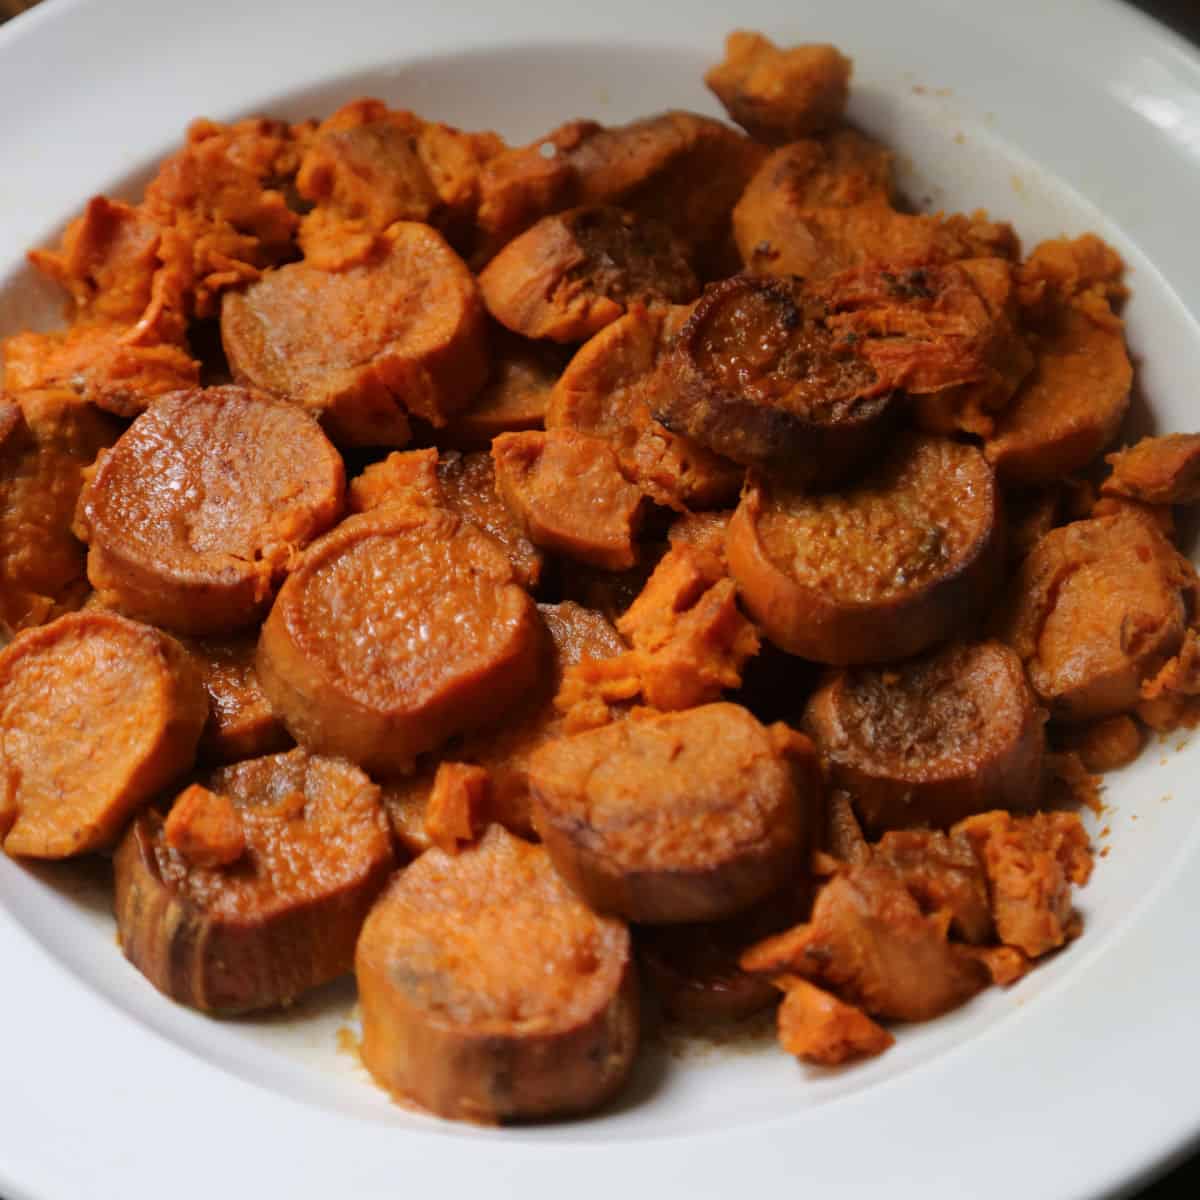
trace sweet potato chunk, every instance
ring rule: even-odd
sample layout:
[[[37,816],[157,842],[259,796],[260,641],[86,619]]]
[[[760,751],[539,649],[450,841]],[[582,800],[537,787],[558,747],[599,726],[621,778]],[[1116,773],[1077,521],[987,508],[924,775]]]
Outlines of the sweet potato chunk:
[[[1038,247],[1022,269],[1021,285],[1035,359],[1034,368],[986,443],[986,454],[1005,484],[1026,486],[1050,483],[1084,467],[1114,438],[1128,408],[1132,374],[1121,323],[1110,303],[1124,293],[1119,281],[1124,267],[1115,253],[1090,234],[1073,242],[1051,242]]]
[[[1171,434],[1160,437],[1145,438],[1132,447],[1108,456],[1106,460],[1112,468],[1111,474],[1100,487],[1103,495],[1129,498],[1147,504],[1189,504],[1200,501],[1200,434]]]
[[[820,780],[811,743],[781,726],[765,728],[739,705],[715,704],[682,712],[631,719],[548,744],[535,755],[529,771],[535,824],[558,870],[593,908],[643,922],[662,923],[720,919],[749,906],[783,884],[795,869],[808,801],[819,793]]]
[[[567,671],[554,703],[565,714],[568,728],[577,731],[607,723],[611,716],[611,706],[641,695],[649,706],[670,712],[716,701],[724,690],[741,686],[743,666],[759,649],[758,633],[737,608],[735,583],[725,575],[723,564],[714,556],[685,545],[672,549],[662,558],[640,594],[618,622],[618,627],[634,647],[627,653],[602,662],[584,660]]]
[[[1045,718],[1025,678],[1021,661],[1009,647],[995,641],[953,646],[890,668],[861,668],[836,673],[808,700],[804,725],[821,750],[833,783],[854,795],[858,813],[870,831],[920,826],[945,828],[968,814],[998,807],[1027,811],[1038,803],[1042,772]]]
[[[163,837],[166,845],[190,865],[203,868],[215,868],[229,865],[241,857],[246,848],[245,832],[236,808],[228,796],[213,792],[199,784],[192,784],[176,798],[163,826]]]
[[[929,1020],[960,1005],[988,984],[988,970],[962,947],[948,940],[948,913],[924,914],[897,874],[887,866],[873,863],[839,870],[819,891],[810,921],[758,944],[743,955],[741,962],[745,970],[772,975],[798,976],[833,991],[839,998],[885,1020]]]
[[[45,621],[78,604],[85,589],[85,550],[72,533],[72,522],[85,471],[99,451],[114,444],[120,431],[116,422],[66,391],[22,393],[19,404],[6,400],[0,392],[0,622],[15,630]]]
[[[1033,959],[1059,947],[1079,933],[1082,923],[1072,907],[1071,885],[1086,885],[1092,871],[1092,858],[1087,835],[1076,813],[1042,812],[1018,819],[1005,812],[994,812],[967,818],[953,832],[967,838],[974,846],[987,874],[994,917],[1000,941]]]
[[[781,49],[759,33],[737,30],[726,37],[724,61],[709,70],[704,78],[733,120],[755,138],[766,143],[786,142],[833,127],[841,120],[847,100],[852,63],[831,44],[807,44]]]
[[[347,494],[347,506],[351,512],[360,513],[387,507],[426,509],[443,506],[445,502],[438,476],[439,454],[435,448],[393,452],[381,461],[370,464],[350,483]]]
[[[607,439],[616,451],[623,473],[658,503],[680,510],[709,507],[732,502],[742,481],[742,469],[685,436],[667,429],[651,415],[651,388],[661,382],[655,374],[661,359],[687,317],[688,309],[680,305],[661,312],[638,304],[579,348],[554,388],[545,417],[547,430],[571,429]]]
[[[563,343],[582,342],[619,317],[633,301],[662,306],[690,301],[699,289],[681,244],[662,223],[615,208],[601,206],[579,208],[544,218],[502,250],[480,275],[478,284],[491,315],[510,330],[530,338],[544,338]]]
[[[67,615],[17,636],[0,654],[0,833],[9,855],[61,859],[108,846],[133,812],[190,767],[208,710],[207,696],[186,651],[168,636],[110,613],[93,611]]]
[[[490,783],[486,769],[475,765],[453,762],[442,762],[438,767],[424,816],[425,828],[433,844],[449,854],[457,853],[461,846],[478,840],[488,822],[487,817]]]
[[[785,991],[778,1017],[779,1042],[784,1050],[803,1060],[826,1066],[840,1065],[845,1062],[882,1053],[894,1043],[894,1038],[860,1009],[840,1000],[834,995],[799,977],[783,976],[778,983]]]
[[[1066,749],[1078,754],[1085,770],[1097,774],[1103,773],[1123,767],[1136,759],[1144,745],[1144,734],[1137,722],[1127,714],[1117,714],[1097,721],[1089,725],[1069,729],[1060,734],[1060,740]]]
[[[417,755],[435,748],[452,735],[483,725],[507,712],[535,680],[542,631],[531,599],[514,581],[508,558],[491,538],[446,511],[385,508],[350,518],[309,547],[281,590],[263,628],[257,659],[258,678],[273,707],[300,744],[316,752],[338,754],[380,773],[409,771]]]
[[[436,231],[419,223],[397,222],[376,240],[367,259],[341,272],[328,272],[306,263],[294,263],[269,273],[242,293],[227,296],[221,310],[221,341],[236,379],[299,403],[321,419],[335,441],[353,445],[403,445],[409,439],[408,413],[442,426],[451,414],[467,405],[483,385],[487,372],[486,333],[482,303],[471,273]]]
[[[198,751],[199,759],[212,763],[228,763],[274,753],[291,747],[291,739],[282,723],[272,710],[258,680],[254,665],[258,638],[256,630],[221,638],[189,639],[183,641],[197,669],[209,699],[209,716],[201,736]]]
[[[615,455],[605,441],[569,430],[504,434],[495,440],[492,451],[498,493],[533,543],[596,566],[614,570],[629,569],[636,560],[635,540],[644,500],[640,491],[622,477]]]
[[[232,1014],[288,1004],[307,991],[350,970],[356,941],[368,911],[393,870],[392,848],[376,785],[351,764],[295,750],[218,769],[180,796],[165,822],[153,808],[135,819],[115,855],[116,913],[121,944],[127,958],[161,991],[174,1000],[206,1012]],[[233,828],[241,835],[242,852],[232,857],[237,841]],[[198,810],[205,813],[206,831],[198,829]]]
[[[989,602],[1003,554],[997,527],[998,492],[990,469],[977,449],[951,440],[908,434],[900,436],[868,476],[841,493],[811,494],[760,481],[748,487],[730,525],[726,548],[729,564],[749,613],[774,643],[790,653],[834,665],[895,661],[911,656],[967,628]]]
[[[1196,601],[1197,582],[1194,570],[1147,518],[1129,510],[1060,527],[1046,535],[1024,561],[1012,585],[1011,598],[998,623],[998,631],[1023,660],[1032,687],[1055,718],[1080,722],[1132,710],[1142,696],[1142,687],[1180,650]]]
[[[620,922],[592,914],[560,880],[544,851],[493,827],[479,844],[453,856],[434,848],[397,876],[369,916],[357,948],[356,969],[363,1020],[362,1059],[373,1076],[388,1091],[443,1116],[480,1122],[544,1117],[584,1111],[600,1105],[621,1087],[633,1062],[638,1042],[637,986],[628,930]]]
[[[236,386],[175,393],[162,399],[141,415],[99,462],[80,499],[78,530],[89,544],[88,578],[103,600],[131,616],[181,632],[199,635],[231,631],[262,618],[276,587],[302,547],[337,520],[343,503],[344,471],[340,457],[312,419],[294,406]]]
[[[435,225],[453,241],[464,236],[474,220],[479,198],[479,171],[486,161],[504,148],[496,134],[470,134],[439,123],[426,122],[409,111],[391,111],[379,100],[358,99],[341,108],[320,124],[308,145],[296,179],[297,192],[314,206],[301,223],[299,240],[307,261],[322,269],[339,270],[368,255],[375,237],[396,221],[418,221]]]

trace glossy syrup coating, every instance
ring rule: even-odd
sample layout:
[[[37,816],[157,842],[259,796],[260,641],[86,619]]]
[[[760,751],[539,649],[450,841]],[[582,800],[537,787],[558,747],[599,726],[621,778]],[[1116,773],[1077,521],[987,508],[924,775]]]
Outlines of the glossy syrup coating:
[[[175,393],[157,402],[133,424],[99,462],[80,499],[79,529],[89,543],[88,578],[104,600],[128,615],[186,634],[224,633],[251,624],[266,612],[274,591],[300,549],[335,522],[342,510],[344,479],[342,460],[313,420],[295,407],[236,386]]]
[[[258,675],[268,699],[297,741],[315,752],[337,754],[381,773],[408,771],[419,754],[437,747],[453,734],[473,729],[505,714],[535,680],[544,632],[530,597],[514,580],[509,560],[494,540],[444,510],[383,509],[352,517],[308,550],[282,590],[263,628],[257,659]]]

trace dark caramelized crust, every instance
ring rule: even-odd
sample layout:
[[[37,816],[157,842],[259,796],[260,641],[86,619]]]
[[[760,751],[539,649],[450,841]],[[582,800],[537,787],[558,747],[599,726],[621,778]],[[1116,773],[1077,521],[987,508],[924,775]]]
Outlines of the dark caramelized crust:
[[[228,862],[202,866],[170,843],[171,822],[152,809],[134,821],[115,857],[117,922],[124,953],[154,985],[177,1002],[214,1013],[237,1013],[289,1003],[304,992],[351,970],[356,939],[367,913],[393,868],[391,843],[377,788],[362,772],[347,763],[295,751],[245,762],[210,773],[202,782],[211,793],[230,802],[240,824],[244,850]]]
[[[545,218],[500,251],[478,278],[490,314],[512,331],[530,337],[569,343],[583,341],[619,317],[633,301],[662,305],[688,302],[697,294],[698,285],[681,244],[664,224],[613,207],[583,207]]]
[[[619,921],[594,915],[561,881],[544,851],[493,827],[480,843],[453,856],[433,848],[397,877],[367,919],[357,950],[356,970],[363,1021],[362,1059],[375,1079],[394,1095],[443,1116],[487,1122],[548,1117],[585,1111],[599,1106],[621,1087],[634,1060],[638,1039],[637,985],[628,929]]]
[[[81,498],[79,524],[89,544],[88,578],[103,599],[128,615],[188,634],[223,633],[250,624],[265,613],[274,591],[300,549],[339,518],[345,481],[342,461],[313,419],[294,406],[236,386],[174,393],[158,401],[131,426],[100,461]]]
[[[696,305],[660,368],[661,383],[650,394],[654,414],[665,426],[738,463],[772,468],[804,483],[830,482],[876,445],[886,428],[894,396],[862,356],[856,341],[838,338],[825,326],[826,307],[795,281],[739,275],[709,288]]]
[[[339,754],[369,769],[386,773],[410,770],[415,758],[452,736],[500,717],[524,694],[536,675],[543,632],[531,599],[515,581],[507,557],[491,538],[445,511],[384,509],[351,518],[310,548],[284,586],[264,626],[256,663],[261,684],[273,707],[300,744],[318,752]]]
[[[901,435],[869,475],[840,493],[812,494],[760,481],[747,488],[730,524],[727,540],[728,563],[750,613],[771,640],[787,652],[834,665],[895,661],[909,657],[968,628],[990,603],[1002,559],[997,486],[981,453],[974,447],[945,439],[909,434]]]
[[[1036,806],[1040,793],[1044,744],[1043,715],[1026,681],[1020,658],[1001,642],[985,642],[951,647],[889,668],[858,668],[833,674],[809,700],[804,723],[820,749],[834,783],[853,795],[857,812],[870,832],[918,826],[944,828],[970,814],[994,808],[1028,810]]]
[[[795,868],[805,820],[805,807],[820,787],[810,742],[781,726],[765,728],[739,705],[713,704],[685,711],[632,719],[553,742],[538,752],[529,769],[535,824],[557,868],[592,907],[642,922],[665,923],[718,919],[750,906],[787,880]]]

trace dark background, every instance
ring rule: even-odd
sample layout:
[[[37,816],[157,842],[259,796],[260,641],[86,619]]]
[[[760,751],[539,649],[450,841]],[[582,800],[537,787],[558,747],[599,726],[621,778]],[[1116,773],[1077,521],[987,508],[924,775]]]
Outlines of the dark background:
[[[1125,0],[1132,6],[1150,14],[1200,46],[1200,0]],[[1169,1200],[1173,1197],[1182,1196],[1200,1197],[1200,1153],[1194,1153],[1174,1169],[1151,1186],[1136,1193],[1138,1200]],[[37,0],[0,0],[0,22],[34,6]]]

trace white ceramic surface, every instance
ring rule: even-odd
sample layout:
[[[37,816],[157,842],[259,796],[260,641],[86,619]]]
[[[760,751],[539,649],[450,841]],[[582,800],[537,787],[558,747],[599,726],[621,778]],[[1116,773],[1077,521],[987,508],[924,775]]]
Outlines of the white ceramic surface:
[[[338,1046],[337,1030],[352,1024],[353,987],[334,985],[284,1018],[211,1022],[163,1000],[119,956],[102,875],[90,881],[71,868],[24,869],[0,856],[0,1193],[8,1200],[243,1196],[370,1200],[420,1191],[609,1200],[621,1195],[724,1197],[750,1192],[979,1198],[1093,1197],[1127,1185],[1200,1132],[1200,1037],[1194,1016],[1200,981],[1192,919],[1200,910],[1200,830],[1190,789],[1200,751],[1181,735],[1150,748],[1136,766],[1108,779],[1107,853],[1082,897],[1087,935],[1011,991],[993,990],[948,1018],[905,1031],[881,1059],[843,1071],[808,1071],[765,1043],[680,1056],[649,1054],[619,1106],[586,1121],[494,1132],[441,1123],[393,1107]],[[1139,359],[1137,429],[1200,428],[1200,60],[1177,39],[1109,0],[745,0],[724,10],[677,1],[491,5],[479,0],[254,3],[219,0],[184,6],[156,0],[52,0],[0,30],[0,335],[55,321],[59,300],[22,264],[23,249],[52,239],[92,192],[134,193],[192,116],[319,115],[360,94],[522,140],[576,114],[616,122],[672,105],[717,113],[700,80],[730,26],[755,26],[784,40],[834,40],[857,60],[852,116],[899,150],[906,193],[935,208],[984,208],[1015,223],[1026,240],[1094,228],[1115,243],[1130,263],[1129,338]]]

